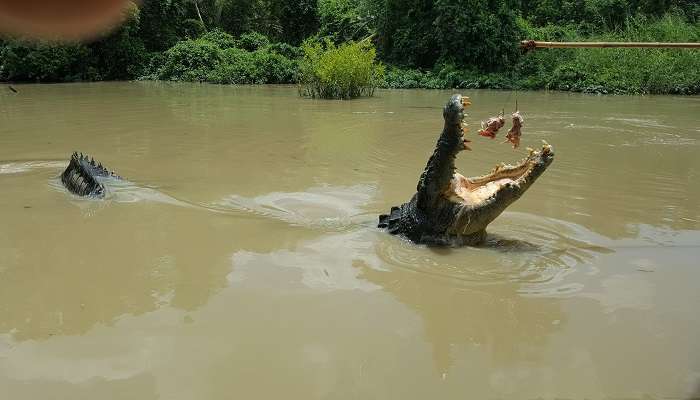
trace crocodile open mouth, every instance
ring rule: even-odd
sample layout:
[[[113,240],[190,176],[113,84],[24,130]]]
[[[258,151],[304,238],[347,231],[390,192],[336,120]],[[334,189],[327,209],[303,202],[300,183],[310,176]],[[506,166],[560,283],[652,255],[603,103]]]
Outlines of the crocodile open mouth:
[[[487,175],[467,178],[456,172],[445,194],[450,201],[468,206],[477,207],[486,203],[495,198],[506,189],[524,192],[530,185],[547,167],[553,160],[554,154],[551,145],[544,144],[540,151],[531,150],[529,155],[516,165],[508,165],[502,164],[497,166]]]

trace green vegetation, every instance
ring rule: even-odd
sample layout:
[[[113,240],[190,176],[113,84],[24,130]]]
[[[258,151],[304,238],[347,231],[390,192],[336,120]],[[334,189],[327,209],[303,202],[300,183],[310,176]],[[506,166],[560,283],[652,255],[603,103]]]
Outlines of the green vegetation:
[[[660,49],[571,49],[557,52],[534,52],[523,57],[520,64],[519,86],[526,88],[542,88],[603,93],[660,93],[693,94],[700,93],[700,51],[694,50]],[[700,25],[687,23],[677,16],[666,16],[660,19],[651,21],[645,17],[629,17],[619,31],[587,36],[587,39],[605,41],[657,41],[680,42],[700,42]],[[532,29],[532,36],[544,39],[551,38],[558,33],[545,29]],[[561,33],[569,36],[564,39],[578,40],[580,34],[573,30]]]
[[[372,94],[375,86],[394,88],[493,88],[548,89],[603,93],[659,93],[700,94],[700,51],[651,49],[549,49],[524,53],[517,47],[521,39],[558,40],[655,41],[700,42],[700,3],[693,0],[266,0],[146,0],[128,10],[123,25],[91,43],[30,43],[17,39],[0,40],[0,81],[58,82],[96,80],[153,79],[223,83],[302,83],[303,93],[312,97],[347,98]]]
[[[153,59],[147,69],[148,73],[140,79],[158,79],[162,80],[235,84],[289,83],[296,80],[298,65],[296,58],[290,59],[286,55],[295,55],[294,50],[280,44],[271,45],[266,36],[256,33],[243,34],[238,40],[226,33],[216,30],[205,34],[197,39],[190,39],[178,42],[160,56]]]
[[[315,98],[348,99],[363,96],[372,96],[377,85],[384,79],[384,66],[375,62],[376,50],[368,40],[357,42],[347,42],[337,46],[328,39],[323,44],[317,40],[309,39],[302,46],[304,56],[301,63],[301,70],[300,81],[302,85],[301,94]]]
[[[671,49],[602,49],[564,49],[532,51],[522,55],[511,65],[491,72],[469,66],[461,67],[451,62],[436,65],[431,69],[424,71],[396,68],[389,68],[383,87],[392,88],[484,88],[507,89],[549,89],[596,93],[627,94],[631,93],[688,94],[700,94],[700,51]],[[534,27],[525,20],[518,19],[519,27],[526,33],[526,37],[538,40],[585,41],[645,41],[700,42],[700,26],[685,21],[679,16],[668,15],[659,19],[652,19],[641,16],[628,18],[618,32],[609,32],[597,35],[584,33],[572,26],[556,26]]]

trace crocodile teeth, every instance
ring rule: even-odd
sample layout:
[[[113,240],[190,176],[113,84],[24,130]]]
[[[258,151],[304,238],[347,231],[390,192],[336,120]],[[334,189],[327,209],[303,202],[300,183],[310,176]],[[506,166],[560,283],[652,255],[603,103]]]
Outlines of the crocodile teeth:
[[[542,140],[543,144],[542,151],[543,154],[548,154],[551,150],[552,146],[548,144],[545,140]]]
[[[469,151],[473,150],[467,145],[467,143],[471,143],[471,141],[466,139],[463,139],[463,143],[462,143],[465,150],[469,150]]]

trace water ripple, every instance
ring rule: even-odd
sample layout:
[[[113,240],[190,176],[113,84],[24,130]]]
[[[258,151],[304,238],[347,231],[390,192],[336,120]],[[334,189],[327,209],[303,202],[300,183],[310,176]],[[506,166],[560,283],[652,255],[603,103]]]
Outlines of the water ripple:
[[[29,172],[40,169],[47,169],[64,168],[68,164],[64,161],[54,160],[32,160],[30,161],[13,161],[0,163],[0,175],[5,174],[16,174]]]
[[[376,189],[369,185],[356,185],[347,187],[339,186],[326,186],[314,187],[302,192],[275,192],[253,197],[247,197],[234,194],[206,206],[219,211],[242,211],[268,218],[276,219],[294,225],[338,231],[342,231],[366,221],[370,218],[363,208],[374,196]]]
[[[485,243],[480,247],[451,249],[418,246],[402,240],[387,240],[379,243],[377,249],[379,257],[388,264],[426,274],[439,276],[469,284],[493,284],[506,282],[519,283],[524,294],[547,291],[568,292],[581,285],[564,283],[564,277],[584,265],[590,266],[593,259],[601,254],[614,252],[605,245],[611,242],[579,225],[564,221],[521,213],[505,213],[490,231]],[[587,273],[595,273],[594,267],[587,267]]]

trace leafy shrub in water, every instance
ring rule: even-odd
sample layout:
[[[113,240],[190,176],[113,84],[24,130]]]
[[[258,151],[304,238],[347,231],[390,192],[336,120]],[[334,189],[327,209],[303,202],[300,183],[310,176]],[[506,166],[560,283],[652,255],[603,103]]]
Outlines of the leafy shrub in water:
[[[331,99],[348,99],[363,96],[372,96],[375,89],[384,77],[384,66],[375,61],[376,53],[374,46],[368,41],[355,43],[349,42],[336,46],[328,40],[323,44],[316,40],[310,39],[301,44],[304,54],[300,67],[300,82],[302,86],[299,93],[306,96]]]

